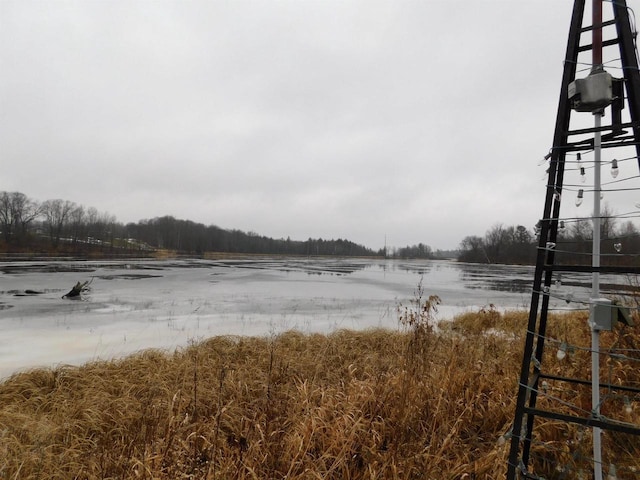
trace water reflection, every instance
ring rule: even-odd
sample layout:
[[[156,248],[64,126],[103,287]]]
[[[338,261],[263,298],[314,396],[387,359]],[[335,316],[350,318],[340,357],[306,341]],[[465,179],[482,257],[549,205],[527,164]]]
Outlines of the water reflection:
[[[0,377],[14,369],[40,363],[84,361],[101,355],[106,358],[150,347],[173,348],[195,339],[217,335],[268,335],[293,328],[306,332],[328,332],[337,329],[398,328],[397,306],[409,304],[415,297],[417,286],[421,283],[425,295],[438,295],[441,300],[437,319],[444,319],[491,304],[504,309],[529,308],[534,267],[458,263],[446,260],[410,260],[367,258],[271,257],[247,256],[241,258],[150,260],[0,262],[0,306],[3,328],[0,332]],[[588,299],[590,280],[586,275],[563,275],[561,285],[552,284],[553,299],[562,307],[566,306],[564,297],[570,292],[576,300]],[[94,278],[91,292],[83,302],[62,301],[60,291],[89,278]],[[614,282],[602,275],[603,286]]]
[[[456,263],[456,265],[460,273],[460,278],[465,288],[474,289],[486,289],[504,292],[523,293],[531,292],[534,271],[533,267],[527,266],[493,265]]]
[[[256,258],[246,257],[248,258],[226,259],[209,263],[213,266],[228,268],[234,268],[268,270],[272,270],[284,272],[299,271],[305,272],[310,275],[347,275],[369,269],[385,272],[395,272],[414,273],[420,275],[427,275],[433,267],[433,261],[427,260],[370,259],[303,257],[299,258],[295,257],[270,257]]]
[[[420,275],[426,275],[430,273],[434,265],[433,261],[429,260],[387,260],[381,264],[383,269],[386,271],[392,271],[412,273]]]
[[[351,276],[360,272],[381,273],[385,279],[388,274],[405,274],[416,277],[416,285],[420,277],[424,279],[424,283],[435,287],[439,286],[457,284],[460,289],[493,291],[520,294],[530,294],[535,267],[504,265],[470,264],[447,260],[415,260],[356,258],[288,257],[271,257],[249,256],[229,259],[206,260],[198,259],[154,260],[122,260],[87,262],[70,261],[0,262],[0,272],[9,275],[20,275],[58,273],[74,273],[106,279],[116,276],[128,279],[160,276],[165,272],[175,269],[207,269],[285,272],[301,272],[311,276]],[[575,273],[563,275],[561,283],[564,288],[588,289],[591,283],[591,275]],[[627,291],[637,289],[635,285],[629,285],[614,276],[601,275],[601,289],[605,292]],[[132,271],[150,271],[154,271],[153,276],[146,273],[133,274]],[[117,272],[103,275],[97,272],[103,269]]]
[[[279,258],[263,257],[256,258],[245,258],[229,260],[222,260],[210,263],[214,266],[228,268],[254,269],[261,270],[270,270],[282,272],[294,272],[292,271],[304,272],[310,275],[347,275],[371,267],[371,262],[366,260],[333,258],[297,257],[283,257]]]

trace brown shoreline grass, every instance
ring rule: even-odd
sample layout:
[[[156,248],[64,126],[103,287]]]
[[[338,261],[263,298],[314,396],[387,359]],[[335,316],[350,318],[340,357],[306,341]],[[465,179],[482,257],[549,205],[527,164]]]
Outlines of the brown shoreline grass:
[[[527,315],[522,312],[499,313],[491,308],[459,316],[436,331],[428,325],[417,335],[415,327],[403,332],[386,330],[340,331],[326,335],[291,332],[268,338],[215,337],[170,354],[151,349],[120,360],[21,372],[0,383],[0,479],[389,479],[445,479],[504,478],[509,444],[497,441],[509,430],[513,416]],[[577,429],[559,422],[540,422],[537,426],[543,437],[533,454],[540,450],[539,475],[560,479],[558,465],[571,465]],[[622,465],[617,478],[633,478],[629,472],[640,465],[640,442],[634,437],[623,443],[607,436],[604,447],[625,450],[614,457]],[[549,335],[579,344],[588,333],[584,318],[574,315],[550,322]],[[587,376],[589,363],[576,352],[570,361],[560,362],[551,351],[548,363],[565,375]],[[640,382],[636,365],[621,370],[626,382]],[[626,341],[640,343],[637,329]],[[640,422],[636,411],[629,420]],[[566,392],[579,403],[575,392]]]

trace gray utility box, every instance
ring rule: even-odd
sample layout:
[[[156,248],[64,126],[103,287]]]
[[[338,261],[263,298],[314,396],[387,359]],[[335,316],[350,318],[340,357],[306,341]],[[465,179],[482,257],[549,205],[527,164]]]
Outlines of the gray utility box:
[[[606,298],[596,298],[591,300],[592,304],[589,321],[591,327],[595,330],[600,331],[604,330],[609,331],[613,330],[614,325],[618,322],[631,327],[635,325],[632,317],[629,308],[618,304],[617,302]]]
[[[577,79],[570,83],[568,87],[568,96],[573,109],[580,112],[595,112],[603,109],[613,102],[612,76],[604,70],[598,70],[593,72],[583,79]]]
[[[590,323],[592,328],[599,331],[602,330],[611,331],[613,328],[612,301],[606,298],[595,298],[591,300],[592,304],[590,318]]]

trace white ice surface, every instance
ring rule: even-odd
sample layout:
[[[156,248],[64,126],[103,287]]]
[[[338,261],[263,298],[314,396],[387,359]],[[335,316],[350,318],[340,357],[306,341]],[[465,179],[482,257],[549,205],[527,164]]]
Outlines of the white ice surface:
[[[0,263],[0,320],[0,379],[26,368],[64,364],[80,364],[90,360],[116,358],[146,348],[174,349],[216,335],[265,336],[295,329],[305,332],[329,332],[337,329],[398,328],[397,305],[410,305],[421,278],[425,296],[437,294],[442,299],[438,319],[447,319],[464,310],[475,309],[492,303],[501,308],[525,308],[529,303],[532,269],[524,267],[471,267],[443,261],[337,260],[280,258],[225,261],[206,261],[54,262]],[[92,290],[79,301],[60,298],[77,282],[90,279]],[[26,296],[27,291],[42,292]]]

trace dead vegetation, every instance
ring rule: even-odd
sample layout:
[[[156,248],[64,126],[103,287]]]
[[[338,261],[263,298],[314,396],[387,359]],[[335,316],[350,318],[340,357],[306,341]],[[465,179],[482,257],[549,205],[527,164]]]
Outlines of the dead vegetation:
[[[500,441],[512,422],[527,314],[517,312],[502,314],[489,307],[432,328],[432,318],[411,317],[406,330],[339,331],[325,335],[290,332],[269,338],[215,337],[171,354],[151,350],[120,360],[18,373],[0,384],[0,479],[21,479],[442,479],[505,478],[509,442]],[[538,474],[561,479],[559,465],[570,465],[578,431],[561,422],[538,425],[544,437],[533,453],[543,452]],[[618,478],[625,478],[634,464],[640,468],[640,444],[636,437],[625,441],[606,436],[606,448],[617,448],[616,462],[629,468],[618,471]],[[576,344],[589,334],[583,318],[574,315],[553,320],[550,334]],[[576,353],[568,360],[558,361],[552,351],[548,361],[566,375],[588,376],[589,363]],[[637,367],[625,370],[626,381],[639,383],[640,375]],[[640,342],[638,333],[625,333],[627,345]],[[438,304],[430,297],[426,311]],[[638,424],[638,412],[630,414]]]

